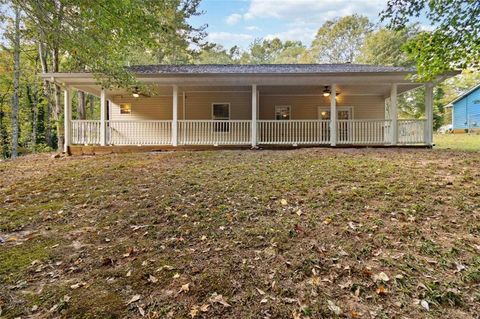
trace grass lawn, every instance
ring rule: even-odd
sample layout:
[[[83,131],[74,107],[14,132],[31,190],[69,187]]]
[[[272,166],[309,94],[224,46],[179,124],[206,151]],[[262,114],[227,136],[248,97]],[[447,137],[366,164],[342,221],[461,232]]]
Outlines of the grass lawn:
[[[52,159],[47,155],[36,155],[0,163],[0,247],[0,317],[131,318],[261,318],[478,318],[480,305],[480,154],[444,150],[372,149],[312,149],[287,151],[227,151],[113,155]]]
[[[442,149],[446,149],[468,151],[475,151],[480,152],[480,134],[435,134],[434,137],[435,148]]]

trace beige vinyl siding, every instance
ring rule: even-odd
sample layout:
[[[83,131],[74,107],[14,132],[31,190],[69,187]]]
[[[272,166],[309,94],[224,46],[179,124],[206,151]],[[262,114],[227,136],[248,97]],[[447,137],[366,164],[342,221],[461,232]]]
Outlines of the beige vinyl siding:
[[[187,120],[212,120],[212,103],[230,103],[230,120],[251,120],[251,92],[187,92],[185,107]],[[172,120],[172,96],[161,96],[160,97],[120,98],[114,98],[111,105],[110,120]],[[259,108],[259,119],[275,119],[275,105],[291,105],[291,119],[318,119],[318,105],[329,109],[330,103],[329,97],[318,96],[286,95],[262,95],[260,91]],[[380,96],[366,95],[344,96],[338,95],[337,100],[337,107],[348,106],[353,108],[353,118],[358,119],[383,119],[385,115],[384,108],[384,98]],[[120,114],[119,103],[132,103],[132,114]],[[183,120],[183,95],[179,93],[178,102],[178,118]]]
[[[110,109],[110,120],[126,120],[130,121],[147,120],[172,120],[172,96],[158,96],[156,97],[143,97],[135,98],[131,97],[117,98],[113,98]],[[120,110],[119,103],[131,103],[131,114],[120,114]],[[182,109],[182,95],[179,95],[178,99],[179,109],[179,117],[183,116]]]
[[[251,120],[251,93],[240,88],[235,92],[221,92],[185,91],[185,105],[183,105],[183,91],[178,95],[178,119],[182,121],[184,107],[187,120],[212,120],[212,103],[230,103],[230,120]],[[172,120],[172,95],[151,97],[119,97],[113,98],[110,109],[110,120],[115,121]],[[291,105],[291,120],[307,120],[318,119],[318,106],[330,108],[330,98],[317,95],[285,95],[263,94],[260,90],[259,103],[259,120],[275,120],[275,105]],[[147,123],[134,125],[112,122],[109,126],[111,136],[115,136],[120,140],[131,141],[142,141],[146,144],[169,143],[171,138],[171,124]],[[375,95],[338,95],[337,100],[337,107],[345,106],[352,107],[354,119],[384,119],[384,97]],[[241,132],[234,126],[227,132],[212,132],[213,124],[199,124],[200,131],[192,132],[188,138],[191,144],[200,144],[209,138],[216,137],[221,137],[225,140],[230,140],[232,135],[241,136],[245,141],[249,141],[250,137],[249,124],[237,124],[242,126]],[[309,136],[320,129],[312,124],[305,124],[311,126],[297,126],[292,132],[298,138]],[[119,103],[132,103],[131,114],[120,114]],[[186,125],[180,124],[179,138],[187,135]],[[262,136],[275,133],[263,131]],[[159,138],[160,134],[164,138]]]
[[[191,92],[193,93],[186,92],[186,105],[185,109],[186,119],[191,120],[212,120],[212,103],[230,103],[230,120],[251,120],[251,92]]]
[[[317,96],[285,95],[262,95],[260,92],[260,102],[259,119],[270,120],[275,119],[275,105],[291,105],[291,120],[314,119],[318,119],[318,106],[330,108],[330,101],[329,97]],[[384,98],[381,96],[373,96],[369,95],[361,96],[343,96],[339,95],[337,98],[337,107],[347,106],[353,108],[353,117],[356,119],[384,119]]]
[[[235,88],[231,88],[232,92],[185,92],[185,108],[183,105],[183,92],[178,95],[178,119],[182,121],[184,107],[186,115],[185,119],[190,120],[212,120],[212,103],[230,103],[230,120],[251,120],[251,93],[238,90],[235,93]],[[126,120],[130,121],[143,120],[172,120],[172,96],[158,96],[156,97],[141,97],[137,98],[129,97],[118,97],[112,99],[110,118],[112,120]],[[132,107],[132,114],[120,114],[119,103],[131,103]]]

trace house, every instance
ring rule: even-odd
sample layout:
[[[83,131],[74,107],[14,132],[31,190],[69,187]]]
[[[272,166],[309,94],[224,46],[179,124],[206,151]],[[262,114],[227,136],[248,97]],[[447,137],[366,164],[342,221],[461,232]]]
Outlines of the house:
[[[86,145],[113,146],[150,146],[154,149],[193,146],[226,146],[231,145],[252,147],[274,145],[294,146],[311,145],[342,146],[377,146],[419,145],[428,147],[432,145],[432,95],[434,83],[419,83],[407,78],[416,71],[409,68],[351,64],[245,65],[150,65],[129,67],[138,80],[147,89],[125,88],[103,89],[90,73],[50,73],[41,76],[62,86],[65,98],[65,152]],[[397,95],[423,85],[426,87],[425,103],[426,119],[397,119]],[[101,100],[101,114],[98,120],[72,120],[70,89],[75,89],[99,96]],[[452,72],[441,77],[437,81],[456,74]]]
[[[480,130],[480,84],[479,84],[458,97],[454,100],[446,107],[452,107],[452,128],[453,132],[457,133],[461,133],[470,131],[475,130]]]

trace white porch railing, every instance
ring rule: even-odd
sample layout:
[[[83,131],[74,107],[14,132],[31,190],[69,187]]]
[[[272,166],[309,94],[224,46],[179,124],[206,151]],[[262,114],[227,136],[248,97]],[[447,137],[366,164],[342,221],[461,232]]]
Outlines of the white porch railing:
[[[74,120],[71,124],[71,136],[73,144],[100,144],[100,130],[101,122],[98,120]]]
[[[210,120],[180,120],[178,123],[178,145],[247,145],[251,143],[250,137],[251,135],[251,121],[247,120],[230,120],[226,121]]]
[[[426,131],[427,133],[426,124],[426,119],[418,119],[408,120],[398,119],[398,144],[424,144],[426,140]]]
[[[241,120],[219,121],[213,120],[179,120],[177,128],[178,145],[251,145],[251,120]],[[268,120],[257,120],[257,144],[310,145],[330,144],[330,120],[290,120],[286,121]],[[168,120],[136,121],[118,121],[108,120],[106,124],[106,145],[172,145],[172,121]],[[392,145],[392,120],[358,120],[337,120],[337,143],[343,145]],[[101,144],[100,138],[101,122],[97,120],[72,120],[71,131],[72,144]],[[426,140],[426,120],[415,120],[398,120],[398,144],[402,145],[417,144],[424,144]]]
[[[391,143],[391,120],[352,120],[337,120],[337,144],[362,144],[367,145],[374,144],[379,145]]]
[[[122,145],[170,145],[171,143],[172,121],[168,120],[135,121],[115,121],[111,120],[107,122],[107,144]]]
[[[330,142],[330,137],[329,120],[257,120],[258,144],[329,144]]]

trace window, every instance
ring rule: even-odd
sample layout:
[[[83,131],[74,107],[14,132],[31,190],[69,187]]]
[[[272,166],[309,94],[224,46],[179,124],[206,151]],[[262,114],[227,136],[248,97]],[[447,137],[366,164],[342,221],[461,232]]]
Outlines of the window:
[[[288,106],[275,106],[275,119],[278,120],[290,120],[291,116],[291,106],[287,105]]]
[[[353,115],[353,107],[338,107],[337,110],[337,120],[346,120],[351,119],[353,118],[352,113]],[[330,108],[328,107],[319,106],[318,109],[318,118],[321,120],[330,120]]]
[[[131,114],[131,103],[121,103],[120,106],[120,114]]]
[[[230,120],[230,103],[213,103],[212,106],[212,119],[220,122],[218,123],[214,123],[213,128],[215,133],[216,132],[229,132],[229,123],[224,122]]]
[[[329,111],[324,110],[320,111],[320,119],[323,120],[330,120],[330,111]]]

